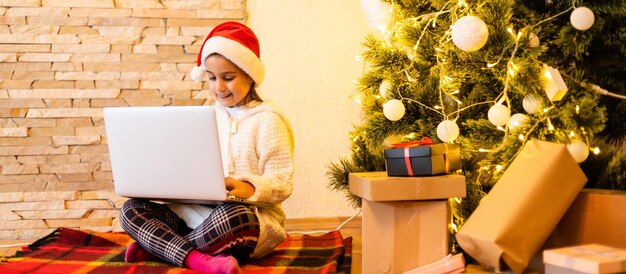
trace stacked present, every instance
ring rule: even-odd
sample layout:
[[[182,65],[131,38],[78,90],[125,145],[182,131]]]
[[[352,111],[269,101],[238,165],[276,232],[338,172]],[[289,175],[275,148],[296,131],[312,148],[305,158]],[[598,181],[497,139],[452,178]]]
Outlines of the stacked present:
[[[391,145],[391,148],[385,149],[384,154],[386,161],[386,167],[388,176],[426,176],[447,173],[457,170],[461,168],[460,159],[460,145],[445,143],[434,144],[430,138],[425,137],[420,140]]]
[[[464,269],[464,263],[458,260],[459,256],[448,257],[450,209],[448,199],[452,197],[464,197],[466,193],[464,176],[448,173],[460,169],[460,148],[458,144],[434,144],[428,137],[421,140],[393,145],[385,151],[387,172],[352,173],[349,178],[350,192],[362,198],[363,222],[362,234],[363,240],[362,251],[363,257],[362,268],[365,273],[402,273],[406,271],[421,271],[425,268],[416,269],[421,266],[428,268],[431,273],[447,273],[438,271],[445,269],[451,273],[458,273]],[[454,268],[448,269],[450,262],[455,262]]]

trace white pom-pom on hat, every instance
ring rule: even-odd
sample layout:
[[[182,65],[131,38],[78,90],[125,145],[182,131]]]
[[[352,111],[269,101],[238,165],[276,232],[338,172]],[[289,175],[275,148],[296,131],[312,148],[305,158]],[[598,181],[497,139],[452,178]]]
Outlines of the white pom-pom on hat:
[[[205,61],[208,56],[214,53],[218,53],[232,62],[252,78],[257,87],[262,83],[265,71],[264,66],[260,59],[260,49],[258,39],[251,29],[243,24],[232,21],[228,21],[217,26],[210,32],[203,43],[198,56],[196,65],[191,72],[191,78],[196,81],[200,81],[206,69],[205,65]]]
[[[190,73],[191,79],[197,82],[198,82],[202,81],[204,73],[204,69],[203,68],[198,66],[194,66],[191,71]]]

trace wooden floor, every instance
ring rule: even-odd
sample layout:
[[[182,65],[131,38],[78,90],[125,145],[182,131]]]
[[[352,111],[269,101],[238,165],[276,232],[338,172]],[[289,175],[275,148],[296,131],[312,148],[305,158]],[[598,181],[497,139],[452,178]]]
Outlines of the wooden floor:
[[[295,219],[287,220],[285,225],[288,232],[291,233],[303,233],[311,234],[322,233],[325,231],[330,231],[335,229],[340,225],[349,219],[349,217],[338,217],[334,218],[317,218]],[[362,241],[361,232],[361,217],[356,217],[343,225],[340,230],[344,238],[353,237],[352,248],[353,255],[352,260],[352,273],[357,274],[361,274],[361,245]],[[26,245],[35,240],[34,238],[32,241],[24,240],[0,240],[0,245],[15,244],[19,245],[15,247],[0,247],[0,257],[12,256],[19,250],[21,245]]]

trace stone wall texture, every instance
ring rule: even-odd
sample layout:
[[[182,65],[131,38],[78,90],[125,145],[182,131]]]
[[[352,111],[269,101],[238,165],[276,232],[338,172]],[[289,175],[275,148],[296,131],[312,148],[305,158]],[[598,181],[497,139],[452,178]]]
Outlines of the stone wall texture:
[[[189,72],[195,64],[196,55],[205,37],[215,25],[227,20],[244,21],[244,0],[0,0],[0,239],[36,239],[60,226],[101,231],[119,231],[118,209],[126,199],[115,195],[102,114],[102,107],[128,106],[204,105],[210,100],[202,85],[189,79]]]

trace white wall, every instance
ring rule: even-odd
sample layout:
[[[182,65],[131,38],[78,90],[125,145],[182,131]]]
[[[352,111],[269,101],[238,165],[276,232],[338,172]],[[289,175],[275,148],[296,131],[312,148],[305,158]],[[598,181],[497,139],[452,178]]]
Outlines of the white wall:
[[[352,216],[356,211],[347,202],[344,194],[330,191],[326,174],[329,163],[337,161],[340,156],[349,154],[348,133],[360,119],[360,108],[349,96],[356,93],[356,86],[351,82],[362,74],[364,64],[353,59],[362,52],[366,34],[371,31],[361,10],[359,0],[247,0],[248,25],[256,32],[261,44],[261,58],[266,67],[266,77],[260,89],[261,95],[277,103],[290,118],[294,130],[296,142],[295,160],[294,193],[283,205],[289,218]]]

